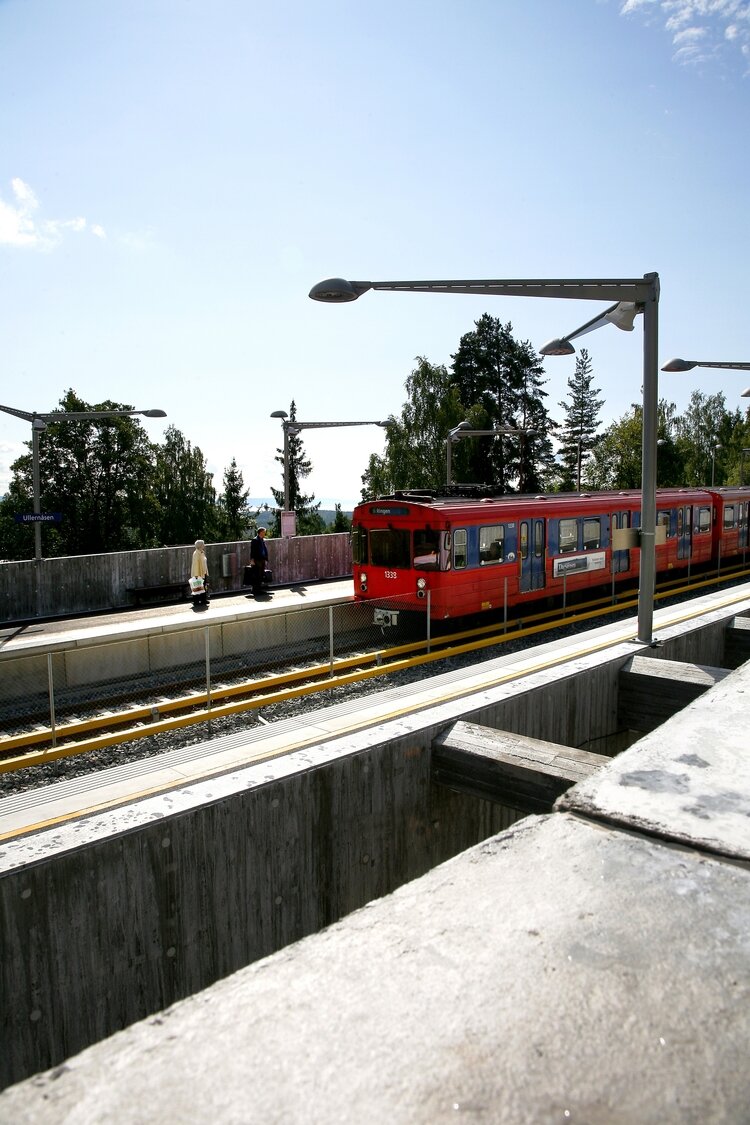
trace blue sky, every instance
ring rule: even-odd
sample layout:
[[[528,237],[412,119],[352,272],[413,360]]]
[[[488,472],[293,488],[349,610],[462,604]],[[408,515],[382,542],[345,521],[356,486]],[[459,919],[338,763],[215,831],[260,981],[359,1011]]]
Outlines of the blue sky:
[[[144,422],[154,440],[172,423],[203,450],[218,487],[233,456],[254,498],[281,486],[280,426],[268,416],[295,400],[301,421],[376,420],[400,411],[416,355],[448,365],[462,335],[487,311],[535,346],[574,329],[606,306],[574,301],[373,293],[348,306],[322,306],[306,296],[314,282],[334,275],[362,280],[468,278],[625,278],[660,273],[660,359],[750,360],[747,308],[750,69],[750,2],[717,0],[381,0],[377,5],[241,0],[0,0],[0,320],[3,348],[2,404],[48,412],[70,386],[87,401],[111,400],[167,410],[166,423]],[[302,436],[314,469],[307,485],[325,505],[355,503],[370,453],[382,451],[382,431],[366,428],[308,431]],[[639,318],[631,335],[609,326],[585,338],[609,423],[641,395],[642,335]],[[687,376],[661,375],[660,393],[684,409],[692,390],[724,390],[729,407],[739,406],[748,375],[697,370]],[[0,413],[0,491],[30,432],[25,423]],[[554,417],[575,363],[575,357],[546,360],[548,404]]]

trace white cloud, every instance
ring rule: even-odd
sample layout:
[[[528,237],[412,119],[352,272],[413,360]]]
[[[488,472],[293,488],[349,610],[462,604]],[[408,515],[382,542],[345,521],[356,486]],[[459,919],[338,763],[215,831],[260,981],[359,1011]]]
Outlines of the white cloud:
[[[8,203],[0,197],[0,245],[47,250],[52,250],[61,242],[66,232],[80,233],[87,229],[87,220],[81,216],[70,219],[41,219],[37,216],[40,206],[33,189],[21,179],[17,177],[11,181],[14,202]],[[106,237],[103,228],[97,224],[90,228],[93,234],[100,238]]]
[[[620,9],[621,14],[626,16],[646,12],[650,18],[659,13],[664,17],[664,29],[671,34],[675,52],[674,59],[684,64],[701,62],[717,57],[723,46],[729,45],[739,49],[741,56],[746,59],[750,56],[750,2],[746,0],[625,0]]]

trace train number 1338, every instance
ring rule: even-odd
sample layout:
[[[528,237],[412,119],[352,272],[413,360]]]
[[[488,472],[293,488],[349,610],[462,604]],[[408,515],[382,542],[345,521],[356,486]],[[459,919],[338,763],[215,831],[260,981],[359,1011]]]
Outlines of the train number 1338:
[[[396,571],[388,570],[384,570],[384,579],[397,579],[398,575]]]

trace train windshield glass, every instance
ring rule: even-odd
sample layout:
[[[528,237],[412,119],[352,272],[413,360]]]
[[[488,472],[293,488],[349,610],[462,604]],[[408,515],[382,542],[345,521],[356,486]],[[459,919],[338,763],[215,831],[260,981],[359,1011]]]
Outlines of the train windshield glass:
[[[390,529],[372,530],[369,537],[370,545],[370,565],[381,566],[388,568],[410,568],[411,564],[410,549],[410,532],[405,529]]]
[[[414,534],[414,553],[413,564],[415,569],[430,570],[435,570],[439,568],[439,532],[428,529],[417,529]]]

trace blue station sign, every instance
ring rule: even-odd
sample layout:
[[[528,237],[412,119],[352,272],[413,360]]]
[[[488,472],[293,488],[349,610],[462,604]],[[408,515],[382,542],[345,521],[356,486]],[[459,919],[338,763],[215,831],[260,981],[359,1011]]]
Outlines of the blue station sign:
[[[63,521],[62,513],[56,512],[51,513],[16,513],[14,517],[16,523],[59,523]]]

